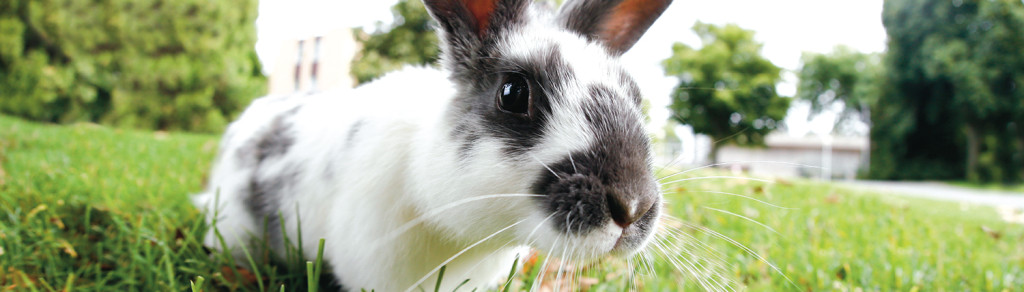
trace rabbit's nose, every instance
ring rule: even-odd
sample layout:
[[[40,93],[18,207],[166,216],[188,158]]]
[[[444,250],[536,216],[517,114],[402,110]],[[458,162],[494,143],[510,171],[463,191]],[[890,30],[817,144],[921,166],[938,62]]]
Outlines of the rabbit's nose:
[[[648,213],[653,206],[654,200],[641,195],[639,196],[626,196],[613,192],[607,194],[607,204],[613,220],[617,225],[625,229]]]

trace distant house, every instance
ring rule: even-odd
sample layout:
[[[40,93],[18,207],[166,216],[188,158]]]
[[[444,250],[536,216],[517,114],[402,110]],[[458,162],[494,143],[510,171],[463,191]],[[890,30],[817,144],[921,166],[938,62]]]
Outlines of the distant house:
[[[737,162],[739,163],[722,166],[727,168],[731,166],[756,174],[778,176],[797,176],[827,179],[855,179],[860,168],[865,167],[868,160],[869,142],[867,137],[841,137],[831,136],[821,137],[817,136],[795,137],[774,133],[767,136],[765,141],[766,147],[760,148],[748,148],[731,145],[723,146],[719,151],[719,162]]]
[[[295,92],[322,91],[333,88],[352,88],[356,83],[350,72],[350,64],[359,49],[350,29],[339,29],[320,36],[288,41],[283,44],[276,62],[269,77],[269,94],[285,94]]]

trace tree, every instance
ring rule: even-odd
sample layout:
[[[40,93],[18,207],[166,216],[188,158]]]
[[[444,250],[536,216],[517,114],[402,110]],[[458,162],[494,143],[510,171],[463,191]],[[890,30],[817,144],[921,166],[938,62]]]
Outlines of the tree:
[[[812,116],[819,114],[826,109],[837,103],[841,103],[843,109],[835,123],[839,132],[845,131],[840,127],[847,121],[856,120],[870,125],[870,106],[877,100],[879,93],[878,81],[881,73],[881,56],[877,54],[866,54],[857,52],[846,46],[837,46],[830,54],[804,53],[801,58],[801,64],[798,73],[799,80],[796,98],[810,102]]]
[[[265,91],[265,83],[254,48],[257,0],[233,1],[229,2],[194,0],[171,1],[157,0],[134,1],[130,0],[7,0],[0,4],[0,112],[37,120],[53,122],[88,121],[139,128],[219,132],[250,100]]]
[[[1024,92],[1018,88],[1024,85],[1024,36],[1024,2],[1010,0],[941,2],[921,0],[900,0],[885,2],[883,20],[889,39],[888,52],[885,59],[882,97],[873,109],[872,152],[871,177],[893,179],[962,179],[1011,182],[1024,180],[1021,169],[1024,164],[1024,134],[1020,126],[1024,121]]]
[[[379,24],[375,33],[368,34],[360,28],[355,31],[356,38],[362,45],[360,56],[354,59],[351,67],[352,73],[360,84],[370,81],[390,71],[396,70],[408,64],[429,65],[436,63],[439,54],[437,37],[433,29],[434,23],[420,0],[401,0],[391,8],[394,20],[390,27],[385,29]]]
[[[754,40],[754,32],[732,24],[721,26],[697,22],[693,28],[703,41],[703,47],[698,50],[681,43],[675,43],[672,48],[674,54],[662,63],[667,75],[677,77],[680,82],[672,93],[670,109],[673,113],[672,120],[692,126],[695,132],[708,135],[714,140],[709,158],[713,162],[717,161],[717,153],[722,145],[732,143],[743,145],[763,145],[764,137],[779,126],[787,111],[790,99],[778,96],[775,86],[781,79],[781,69],[760,55],[762,45]]]

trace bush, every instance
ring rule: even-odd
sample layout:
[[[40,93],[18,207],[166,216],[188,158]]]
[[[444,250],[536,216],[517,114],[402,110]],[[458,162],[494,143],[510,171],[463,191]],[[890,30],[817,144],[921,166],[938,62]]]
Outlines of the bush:
[[[217,132],[254,98],[265,91],[265,82],[254,48],[257,1],[147,0],[6,0],[0,2],[0,112],[35,120],[61,123],[87,121],[136,128]]]

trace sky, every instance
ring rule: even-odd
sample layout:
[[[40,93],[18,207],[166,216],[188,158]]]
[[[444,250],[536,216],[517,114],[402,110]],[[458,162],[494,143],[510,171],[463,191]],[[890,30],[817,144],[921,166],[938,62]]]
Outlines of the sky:
[[[881,52],[885,50],[886,35],[881,20],[882,0],[675,0],[631,50],[621,57],[622,62],[637,80],[645,97],[651,101],[652,129],[660,128],[668,116],[669,93],[677,83],[675,77],[665,77],[660,62],[670,56],[672,43],[681,42],[697,49],[701,46],[700,39],[690,30],[696,21],[721,25],[731,23],[755,31],[755,39],[764,45],[762,54],[776,65],[784,69],[784,81],[777,88],[780,95],[795,96],[797,79],[795,73],[799,68],[800,55],[804,52],[829,53],[836,45],[845,45],[864,53]],[[392,18],[390,8],[396,0],[356,1],[352,0],[261,0],[257,22],[258,35],[257,52],[265,67],[272,66],[282,41],[317,35],[340,28],[353,27],[373,28],[376,22],[390,22]],[[789,135],[827,134],[832,128],[833,114],[827,113],[808,121],[808,104],[795,101],[786,119]]]

